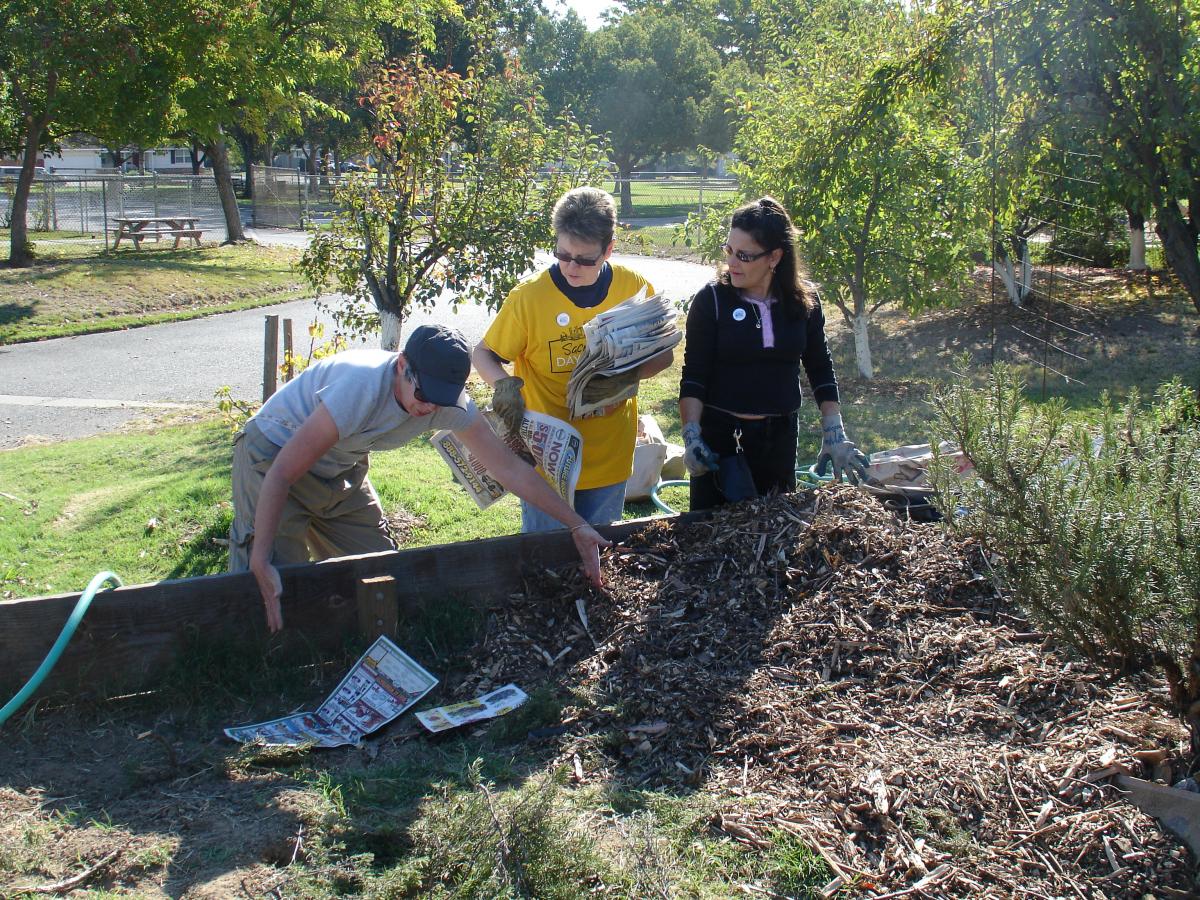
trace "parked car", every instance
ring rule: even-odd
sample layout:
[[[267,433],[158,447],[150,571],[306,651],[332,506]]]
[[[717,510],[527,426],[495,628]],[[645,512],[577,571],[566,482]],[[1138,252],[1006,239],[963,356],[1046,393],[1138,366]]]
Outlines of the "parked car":
[[[0,178],[18,178],[21,172],[21,166],[4,165],[0,167]],[[48,173],[44,166],[36,166],[34,170],[35,178],[42,178],[47,177]]]

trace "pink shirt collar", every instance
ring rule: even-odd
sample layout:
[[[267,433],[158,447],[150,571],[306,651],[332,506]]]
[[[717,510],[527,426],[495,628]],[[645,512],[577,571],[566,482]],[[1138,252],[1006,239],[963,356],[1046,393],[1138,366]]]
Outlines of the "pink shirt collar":
[[[775,345],[771,308],[777,299],[773,297],[763,298],[754,297],[743,293],[740,298],[757,309],[759,317],[758,321],[761,326],[763,347],[772,349]]]

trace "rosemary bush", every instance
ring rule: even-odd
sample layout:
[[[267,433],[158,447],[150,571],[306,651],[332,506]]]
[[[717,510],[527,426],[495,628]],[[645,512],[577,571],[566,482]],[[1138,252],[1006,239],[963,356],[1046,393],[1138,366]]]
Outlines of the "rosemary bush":
[[[949,386],[934,397],[941,436],[957,443],[974,463],[974,478],[960,479],[939,461],[932,472],[940,508],[959,512],[949,517],[950,529],[979,537],[997,557],[997,575],[1042,628],[1096,662],[1125,673],[1155,667],[1164,673],[1175,709],[1191,730],[1193,751],[1200,754],[1200,411],[1195,392],[1176,379],[1161,386],[1148,410],[1135,392],[1119,410],[1106,396],[1097,426],[1069,425],[1060,401],[1034,407],[1025,400],[1023,383],[1006,367],[996,366],[985,387]]]

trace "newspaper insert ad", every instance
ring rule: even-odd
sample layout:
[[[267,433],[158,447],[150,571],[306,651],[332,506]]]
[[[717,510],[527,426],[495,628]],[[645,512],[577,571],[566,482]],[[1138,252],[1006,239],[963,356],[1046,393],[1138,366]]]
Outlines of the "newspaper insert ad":
[[[336,689],[315,712],[296,714],[258,724],[225,728],[225,734],[233,740],[244,742],[259,740],[274,746],[296,746],[308,744],[323,748],[357,744],[365,736],[393,720],[412,706],[438,683],[438,679],[422,667],[385,636],[380,636],[355,664]]]
[[[527,410],[522,422],[519,439],[505,436],[505,428],[493,411],[486,410],[481,412],[488,424],[514,452],[525,457],[532,455],[534,464],[568,505],[572,505],[582,463],[582,438],[578,431],[565,422],[545,414]],[[431,436],[430,440],[449,467],[458,481],[481,509],[486,509],[507,492],[452,431],[442,430]]]
[[[491,718],[505,714],[521,705],[528,699],[528,695],[514,684],[509,684],[472,700],[418,712],[415,717],[431,732],[437,733],[466,724]]]

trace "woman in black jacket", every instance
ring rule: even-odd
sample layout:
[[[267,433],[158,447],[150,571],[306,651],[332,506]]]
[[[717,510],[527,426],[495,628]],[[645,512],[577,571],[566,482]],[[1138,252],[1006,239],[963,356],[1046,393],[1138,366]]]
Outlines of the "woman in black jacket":
[[[806,279],[795,252],[795,231],[787,211],[770,196],[736,209],[724,249],[726,259],[715,280],[694,296],[689,310],[679,403],[693,511],[718,505],[728,500],[717,473],[719,458],[743,454],[758,494],[794,490],[798,411],[802,401],[799,371],[803,367],[820,412],[823,438],[817,469],[824,473],[831,463],[837,480],[845,474],[854,482],[865,476],[866,457],[847,438],[841,416],[838,387],[824,331],[824,319],[815,285]]]

